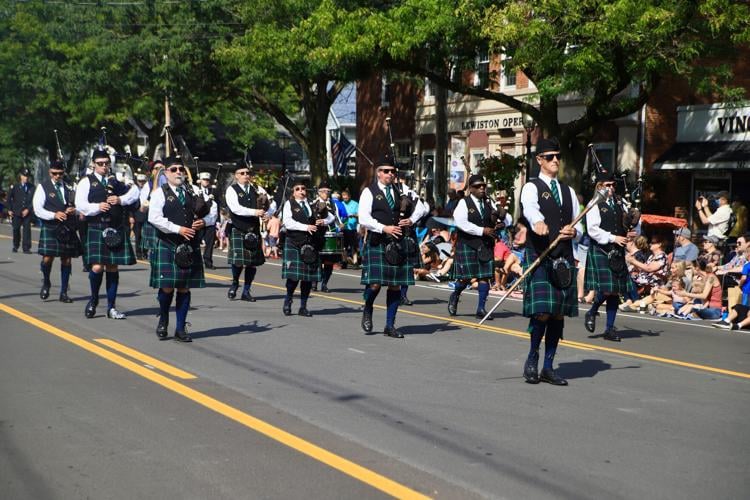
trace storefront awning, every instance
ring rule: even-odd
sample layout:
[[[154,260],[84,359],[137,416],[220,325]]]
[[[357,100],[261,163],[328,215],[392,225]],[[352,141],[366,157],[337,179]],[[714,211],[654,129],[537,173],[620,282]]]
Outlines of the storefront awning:
[[[707,141],[703,142],[677,142],[653,163],[653,169],[658,170],[718,169],[750,169],[750,141]]]

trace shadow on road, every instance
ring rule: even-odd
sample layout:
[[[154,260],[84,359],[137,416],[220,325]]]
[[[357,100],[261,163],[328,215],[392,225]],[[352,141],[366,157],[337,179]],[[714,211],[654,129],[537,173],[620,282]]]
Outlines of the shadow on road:
[[[568,362],[560,363],[556,371],[562,377],[566,379],[591,378],[603,371],[614,369],[628,369],[641,368],[638,366],[629,366],[616,368],[612,368],[612,365],[599,359],[585,359],[579,362]]]
[[[260,325],[257,320],[252,322],[228,327],[222,327],[204,331],[190,332],[193,339],[223,336],[229,336],[237,334],[242,334],[251,333],[249,334],[261,333],[273,329],[271,324]]]
[[[434,323],[432,324],[425,324],[404,326],[398,329],[406,336],[413,335],[433,334],[439,332],[460,330],[461,326],[443,323]]]
[[[647,330],[641,330],[627,329],[623,330],[617,329],[616,331],[619,336],[623,339],[637,338],[642,337],[656,337],[661,335],[662,330],[655,331],[651,329]],[[587,337],[592,339],[599,338],[603,337],[603,333],[599,333],[601,334],[590,335]]]

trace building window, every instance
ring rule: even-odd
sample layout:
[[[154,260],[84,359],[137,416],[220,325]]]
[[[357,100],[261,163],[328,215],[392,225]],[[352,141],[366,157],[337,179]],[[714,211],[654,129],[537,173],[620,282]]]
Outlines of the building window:
[[[516,73],[515,69],[510,69],[506,70],[507,67],[509,67],[512,61],[512,57],[506,54],[502,54],[501,59],[501,87],[503,90],[508,89],[515,89],[516,85]]]
[[[486,89],[490,84],[489,74],[490,68],[490,58],[488,50],[481,50],[476,57],[476,71],[474,77],[474,87]]]
[[[603,167],[609,171],[613,171],[616,164],[615,143],[598,143],[593,145],[597,156]]]
[[[399,160],[400,159],[404,159],[408,160],[411,156],[411,149],[412,145],[408,142],[400,142],[395,145]]]
[[[385,108],[389,107],[390,103],[391,93],[390,83],[386,75],[382,75],[381,80],[381,107]]]

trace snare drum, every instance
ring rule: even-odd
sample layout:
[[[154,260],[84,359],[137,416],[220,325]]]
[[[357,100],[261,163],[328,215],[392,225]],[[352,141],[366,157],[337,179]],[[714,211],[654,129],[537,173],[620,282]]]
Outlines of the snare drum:
[[[338,232],[332,232],[330,231],[325,233],[325,239],[324,244],[320,252],[322,255],[331,256],[336,256],[340,257],[343,251],[343,234]]]

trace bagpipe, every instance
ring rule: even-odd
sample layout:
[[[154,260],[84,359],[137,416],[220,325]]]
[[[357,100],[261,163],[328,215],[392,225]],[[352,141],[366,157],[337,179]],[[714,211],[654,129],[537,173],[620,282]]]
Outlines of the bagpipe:
[[[57,151],[56,150],[57,161],[61,162],[65,165],[63,177],[63,187],[66,191],[66,200],[65,204],[66,208],[66,219],[58,224],[55,229],[55,236],[58,241],[62,243],[72,243],[77,237],[77,231],[78,221],[75,212],[68,214],[69,208],[75,208],[75,203],[74,196],[70,195],[75,192],[75,186],[70,175],[70,170],[64,159],[57,131],[55,128],[54,133]]]
[[[402,232],[402,236],[387,235],[384,254],[385,259],[388,264],[395,266],[400,266],[409,258],[417,256],[418,246],[415,236],[410,228],[401,226]],[[398,198],[397,205],[398,210],[394,215],[393,225],[399,226],[399,221],[411,217],[416,207],[416,203],[407,193],[401,193]]]

